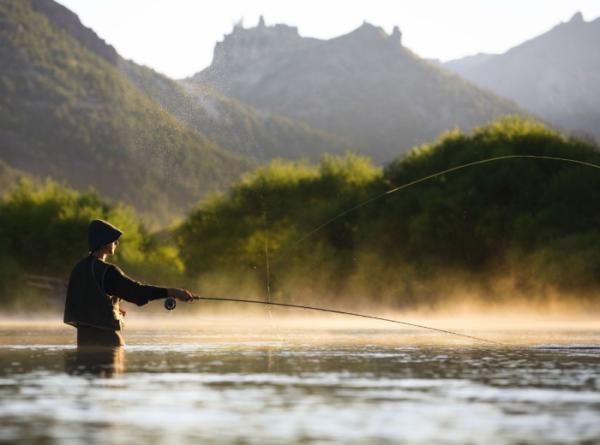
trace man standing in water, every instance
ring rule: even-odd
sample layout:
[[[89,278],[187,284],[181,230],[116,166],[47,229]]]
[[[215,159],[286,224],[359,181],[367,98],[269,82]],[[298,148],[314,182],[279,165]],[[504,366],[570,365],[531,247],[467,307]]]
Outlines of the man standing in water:
[[[77,347],[116,347],[125,345],[121,333],[125,312],[119,308],[120,299],[142,306],[152,300],[170,297],[185,301],[193,300],[192,294],[188,290],[157,287],[140,283],[129,278],[117,267],[105,262],[106,258],[115,253],[122,231],[104,220],[94,220],[89,224],[88,237],[90,254],[76,265],[71,274],[68,285],[64,316],[64,322],[77,328]]]

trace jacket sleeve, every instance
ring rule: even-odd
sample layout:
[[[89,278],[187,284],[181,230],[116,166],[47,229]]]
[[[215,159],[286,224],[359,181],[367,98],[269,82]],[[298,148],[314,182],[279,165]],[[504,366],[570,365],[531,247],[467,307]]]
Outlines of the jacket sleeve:
[[[168,296],[166,288],[149,285],[141,283],[132,279],[123,273],[118,267],[111,265],[106,272],[104,279],[104,290],[109,295],[117,297],[140,306],[144,305],[153,300],[165,298]]]

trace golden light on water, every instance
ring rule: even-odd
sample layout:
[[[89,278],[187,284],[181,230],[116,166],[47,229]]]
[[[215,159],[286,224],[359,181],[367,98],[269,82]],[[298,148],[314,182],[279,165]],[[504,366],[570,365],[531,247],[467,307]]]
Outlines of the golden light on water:
[[[210,312],[184,313],[157,313],[146,315],[142,311],[129,313],[124,333],[127,344],[130,334],[144,332],[143,340],[152,343],[178,342],[199,344],[217,340],[245,344],[260,340],[277,342],[281,344],[381,344],[402,346],[413,345],[457,345],[494,346],[485,342],[446,333],[374,320],[331,314],[317,313],[298,315],[285,310],[261,310],[228,312],[214,309]],[[451,313],[401,312],[372,313],[370,314],[409,323],[476,337],[498,343],[496,346],[512,346],[579,343],[600,344],[600,319],[593,314],[565,314],[503,309],[488,313],[480,313],[464,308]],[[74,343],[75,330],[63,324],[59,317],[49,316],[45,318],[0,318],[0,328],[17,332],[30,331],[35,338],[29,338],[34,343],[47,341],[42,333],[47,330],[53,331],[55,336],[54,343]],[[11,336],[4,336],[2,342],[11,344]],[[141,337],[135,337],[137,343]]]

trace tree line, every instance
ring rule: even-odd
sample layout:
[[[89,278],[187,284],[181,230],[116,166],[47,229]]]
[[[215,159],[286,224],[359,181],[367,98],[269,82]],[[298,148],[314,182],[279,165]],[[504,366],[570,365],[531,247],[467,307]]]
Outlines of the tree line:
[[[600,165],[600,152],[595,144],[567,137],[534,121],[506,117],[467,134],[456,130],[442,135],[436,142],[418,147],[382,168],[360,155],[324,156],[318,164],[276,160],[247,174],[226,192],[204,199],[183,221],[159,233],[149,233],[130,208],[105,202],[93,192],[74,192],[51,182],[37,187],[24,183],[0,200],[0,294],[6,295],[20,273],[28,270],[65,277],[76,260],[86,252],[86,227],[91,218],[102,217],[123,228],[126,233],[116,261],[137,277],[190,286],[200,292],[309,303],[329,299],[347,307],[380,304],[391,308],[433,305],[461,295],[472,294],[488,302],[505,302],[517,296],[538,302],[554,294],[595,298],[600,284],[600,169],[550,158],[563,158]],[[532,155],[542,158],[509,158],[458,169],[389,194],[394,188],[449,169],[492,158]]]

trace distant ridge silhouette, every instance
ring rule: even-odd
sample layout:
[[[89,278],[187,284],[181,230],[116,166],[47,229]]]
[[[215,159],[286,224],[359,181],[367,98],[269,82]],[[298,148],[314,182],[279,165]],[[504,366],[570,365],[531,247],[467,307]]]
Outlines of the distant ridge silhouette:
[[[258,26],[246,29],[238,25],[216,45],[212,65],[187,80],[192,84],[209,84],[224,93],[258,108],[304,122],[350,141],[378,161],[390,160],[415,145],[435,139],[439,133],[457,126],[466,130],[506,114],[526,114],[514,104],[484,91],[428,61],[421,59],[402,44],[402,34],[397,26],[390,36],[381,28],[366,22],[348,34],[328,40],[301,37],[295,27],[280,24],[268,26],[263,22]]]
[[[555,125],[564,131],[588,134],[600,139],[600,52],[598,48],[600,40],[600,18],[586,22],[579,11],[567,22],[559,24],[547,32],[521,44],[500,55],[471,56],[445,63],[445,67],[459,74],[468,80],[499,95],[512,99],[521,106]]]

